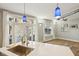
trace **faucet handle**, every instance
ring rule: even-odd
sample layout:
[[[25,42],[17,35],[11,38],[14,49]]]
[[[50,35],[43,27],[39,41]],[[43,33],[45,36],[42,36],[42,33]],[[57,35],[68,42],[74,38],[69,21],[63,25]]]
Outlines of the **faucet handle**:
[[[27,47],[29,43],[27,39],[26,44]]]

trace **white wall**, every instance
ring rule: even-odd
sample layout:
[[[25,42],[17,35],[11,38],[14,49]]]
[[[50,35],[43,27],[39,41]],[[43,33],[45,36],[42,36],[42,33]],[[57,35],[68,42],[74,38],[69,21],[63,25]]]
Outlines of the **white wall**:
[[[3,23],[2,16],[3,18],[2,14],[2,10],[0,10],[0,47],[2,47],[3,37]]]
[[[55,28],[55,32],[56,38],[62,38],[66,39],[79,40],[79,13],[77,13],[73,15],[65,18],[69,19],[66,21],[58,20],[55,25],[56,27]],[[63,25],[64,24],[68,24],[68,26],[67,31],[62,31],[61,28]],[[78,24],[78,29],[76,28],[70,28],[71,24],[72,26],[74,24]]]

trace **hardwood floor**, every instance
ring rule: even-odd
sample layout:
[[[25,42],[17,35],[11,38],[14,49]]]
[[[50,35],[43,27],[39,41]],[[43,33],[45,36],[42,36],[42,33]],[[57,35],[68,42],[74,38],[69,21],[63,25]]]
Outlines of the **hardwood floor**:
[[[74,54],[75,56],[79,56],[79,42],[70,41],[68,40],[58,39],[54,39],[46,42],[43,43],[55,44],[58,45],[62,45],[70,47],[70,48]]]

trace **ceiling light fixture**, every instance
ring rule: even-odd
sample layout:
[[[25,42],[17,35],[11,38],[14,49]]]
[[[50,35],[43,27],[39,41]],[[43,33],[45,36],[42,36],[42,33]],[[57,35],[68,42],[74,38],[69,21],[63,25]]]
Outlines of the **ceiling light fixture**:
[[[57,7],[55,9],[55,16],[56,18],[60,18],[61,14],[61,10],[58,3],[57,2]]]

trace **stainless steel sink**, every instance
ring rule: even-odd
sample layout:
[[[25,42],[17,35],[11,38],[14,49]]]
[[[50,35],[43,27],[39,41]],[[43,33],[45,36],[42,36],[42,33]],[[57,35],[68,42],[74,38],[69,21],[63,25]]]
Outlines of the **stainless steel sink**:
[[[29,54],[33,49],[33,48],[26,47],[19,45],[18,45],[14,47],[7,50],[9,51],[16,54],[20,56],[25,56]]]

